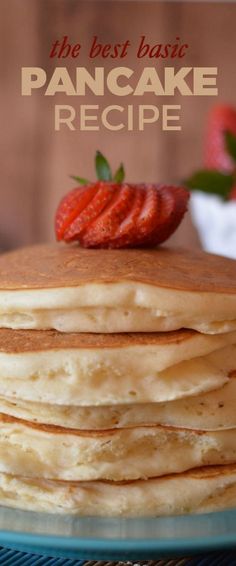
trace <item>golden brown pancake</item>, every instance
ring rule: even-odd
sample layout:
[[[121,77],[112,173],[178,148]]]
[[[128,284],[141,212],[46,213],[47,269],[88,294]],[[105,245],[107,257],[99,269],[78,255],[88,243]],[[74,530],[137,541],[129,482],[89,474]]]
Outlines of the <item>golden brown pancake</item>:
[[[195,467],[210,465],[230,464],[236,462],[236,429],[213,431],[198,431],[174,427],[151,426],[109,430],[105,431],[73,431],[59,427],[31,423],[5,415],[0,414],[0,472],[22,475],[38,478],[66,480],[70,481],[107,479],[117,481],[136,479],[146,479],[152,477],[161,476],[171,473],[179,473]]]
[[[235,261],[211,254],[206,254],[205,252],[173,249],[163,247],[156,249],[103,250],[83,249],[76,245],[38,245],[17,250],[3,255],[0,259],[0,290],[41,289],[83,285],[87,283],[113,283],[119,281],[128,281],[145,283],[153,286],[185,291],[236,294],[236,265]]]
[[[84,516],[153,517],[163,515],[175,515],[191,513],[208,513],[236,506],[236,465],[206,467],[191,470],[180,474],[168,475],[164,477],[125,482],[92,481],[88,482],[68,482],[29,478],[0,473],[0,504],[10,507],[36,511]]]
[[[65,405],[108,405],[128,403],[163,402],[198,394],[219,388],[229,380],[228,373],[235,369],[235,354],[236,332],[213,336],[201,334],[193,331],[178,331],[170,333],[132,334],[69,334],[52,331],[29,331],[0,329],[0,395],[32,401]],[[230,365],[226,361],[229,357]]]
[[[70,429],[91,430],[103,430],[117,428],[129,428],[133,426],[152,426],[157,425],[179,427],[198,430],[218,430],[236,428],[236,412],[235,408],[236,390],[236,371],[235,376],[231,375],[229,381],[222,387],[216,390],[196,396],[189,397],[164,403],[129,404],[125,405],[99,406],[71,406],[28,401],[0,396],[0,413],[13,416],[24,420],[43,424],[54,425]]]
[[[22,249],[3,255],[0,259],[0,327],[20,329],[46,329],[53,328],[65,332],[137,332],[170,331],[183,327],[196,329],[204,333],[216,333],[227,332],[236,329],[236,261],[200,252],[191,252],[187,250],[173,250],[166,248],[139,250],[87,250],[76,246],[42,245]]]

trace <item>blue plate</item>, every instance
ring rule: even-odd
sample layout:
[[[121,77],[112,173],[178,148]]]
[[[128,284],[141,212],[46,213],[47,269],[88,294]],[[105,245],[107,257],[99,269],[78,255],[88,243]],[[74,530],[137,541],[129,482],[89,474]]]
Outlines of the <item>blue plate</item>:
[[[144,560],[180,556],[236,547],[236,509],[212,514],[146,519],[125,519],[81,518],[20,511],[0,507],[0,545],[27,552],[45,554],[55,557],[64,557],[94,560]]]

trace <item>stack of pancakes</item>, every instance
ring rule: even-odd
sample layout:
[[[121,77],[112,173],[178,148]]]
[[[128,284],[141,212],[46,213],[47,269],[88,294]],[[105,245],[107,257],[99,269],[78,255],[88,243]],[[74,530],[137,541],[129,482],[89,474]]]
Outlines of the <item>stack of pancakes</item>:
[[[236,505],[236,262],[211,255],[162,248],[158,250],[87,250],[72,246],[52,246],[46,245],[23,249],[1,256],[0,264],[0,503],[19,508],[86,515],[125,516],[147,516],[216,510]]]

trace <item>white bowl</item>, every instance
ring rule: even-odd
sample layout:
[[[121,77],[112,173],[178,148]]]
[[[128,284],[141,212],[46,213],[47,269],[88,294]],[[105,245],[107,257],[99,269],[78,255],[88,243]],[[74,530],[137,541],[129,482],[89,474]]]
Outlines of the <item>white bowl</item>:
[[[218,197],[214,195],[209,195],[199,191],[195,191],[191,193],[190,208],[193,221],[198,231],[203,248],[207,251],[217,254],[236,259],[236,201],[224,202]]]

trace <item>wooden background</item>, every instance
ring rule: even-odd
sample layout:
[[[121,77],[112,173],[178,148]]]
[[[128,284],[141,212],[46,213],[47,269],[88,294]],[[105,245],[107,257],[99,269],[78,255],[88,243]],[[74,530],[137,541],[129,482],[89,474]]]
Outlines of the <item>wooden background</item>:
[[[50,74],[55,66],[59,64],[57,60],[50,60],[48,55],[52,42],[67,34],[72,42],[80,42],[86,49],[95,33],[102,42],[119,42],[129,38],[134,45],[144,33],[152,43],[172,42],[178,34],[183,41],[190,44],[189,55],[180,63],[186,66],[219,66],[219,96],[216,100],[235,104],[236,81],[235,64],[235,42],[236,4],[228,3],[151,2],[56,0],[0,0],[0,73],[1,83],[0,96],[1,144],[0,153],[1,175],[0,202],[0,249],[7,249],[34,242],[52,240],[54,211],[60,197],[73,186],[68,176],[72,173],[93,178],[93,155],[98,148],[108,156],[113,166],[117,166],[121,160],[125,161],[128,181],[179,181],[202,163],[202,140],[207,112],[216,99],[212,97],[177,97],[169,103],[182,105],[182,132],[162,132],[158,125],[148,127],[142,132],[110,132],[104,129],[99,132],[86,132],[63,130],[55,133],[53,106],[60,98],[45,97],[38,91],[31,97],[22,97],[20,93],[20,70],[22,66],[41,66]],[[192,247],[199,245],[188,216],[174,238],[174,242]],[[72,70],[73,66],[88,66],[88,60],[82,52],[80,58],[66,64]],[[144,62],[135,60],[131,52],[131,57],[125,60],[125,66],[144,67]],[[77,98],[62,98],[62,102],[75,106],[80,103]],[[85,103],[98,103],[91,95],[87,95]],[[102,99],[102,106],[106,106],[112,97],[108,95]],[[168,103],[168,97],[157,99],[159,104]],[[120,104],[131,103],[125,99]],[[152,97],[151,103],[156,103]]]

